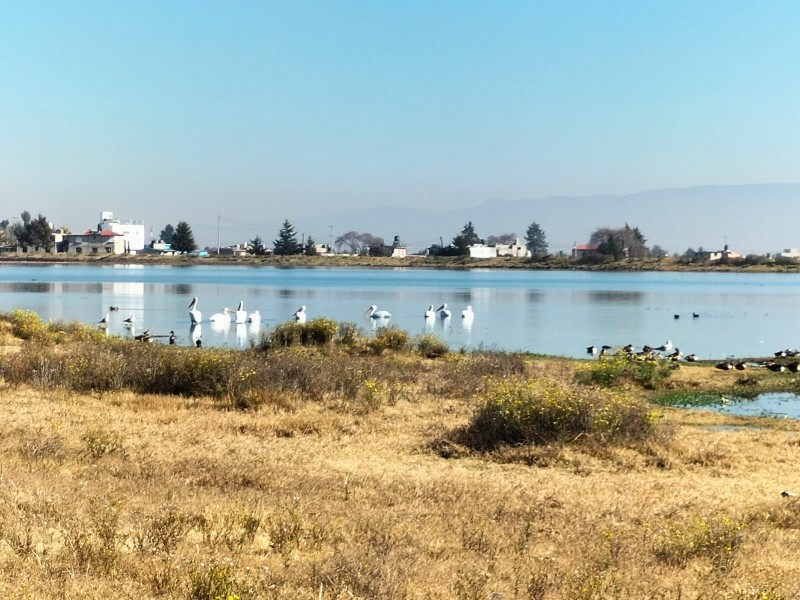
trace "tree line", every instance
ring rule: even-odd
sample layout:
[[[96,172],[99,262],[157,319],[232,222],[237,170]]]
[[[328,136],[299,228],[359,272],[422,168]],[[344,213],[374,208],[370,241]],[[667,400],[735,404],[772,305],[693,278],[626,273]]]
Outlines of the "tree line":
[[[579,258],[583,262],[596,262],[619,261],[624,259],[663,258],[668,254],[658,245],[648,246],[646,238],[638,227],[632,227],[626,223],[623,227],[616,228],[602,227],[596,229],[589,238],[587,251]],[[8,219],[0,220],[0,245],[15,245],[52,251],[54,246],[53,229],[46,217],[40,214],[35,218],[25,210],[13,223]],[[447,246],[442,245],[430,247],[431,253],[442,256],[469,256],[469,247],[478,244],[512,244],[518,239],[514,232],[488,236],[485,240],[479,236],[473,223],[469,220]],[[393,247],[400,245],[399,239],[395,238],[393,244],[387,246],[382,238],[369,233],[350,230],[335,238],[335,252],[360,255],[369,254],[390,255]],[[295,228],[289,220],[284,220],[276,238],[272,242],[272,255],[316,255],[316,243],[311,236],[299,240]],[[198,249],[191,226],[185,221],[179,221],[176,226],[168,224],[159,232],[160,240],[170,245],[177,252],[191,253]],[[526,229],[524,245],[534,258],[548,256],[548,244],[545,232],[538,223],[532,222]],[[254,255],[265,255],[271,253],[259,235],[249,241],[247,251]],[[696,250],[690,248],[677,259],[694,261],[707,259],[708,253],[700,247]]]

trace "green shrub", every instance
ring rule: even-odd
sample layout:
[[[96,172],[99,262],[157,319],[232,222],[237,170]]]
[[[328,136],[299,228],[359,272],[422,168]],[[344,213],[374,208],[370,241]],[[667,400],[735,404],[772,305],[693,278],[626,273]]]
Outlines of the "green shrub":
[[[270,333],[268,347],[288,347],[300,345],[305,346],[325,346],[333,340],[338,330],[338,325],[336,321],[324,318],[319,318],[304,323],[290,322],[278,324]],[[262,350],[264,343],[262,339]]]
[[[360,336],[360,331],[357,325],[351,322],[341,322],[338,326],[338,340],[342,345],[351,347],[355,345]]]
[[[648,389],[659,389],[671,375],[673,370],[679,368],[677,363],[665,360],[641,359],[623,352],[619,352],[610,356],[602,357],[577,373],[577,378],[580,383],[610,387],[620,385],[625,382],[631,382]]]
[[[33,311],[25,310],[14,310],[4,317],[12,324],[12,332],[15,337],[25,340],[38,339],[46,339],[47,327],[42,322],[38,314]]]
[[[38,314],[34,311],[17,309],[9,313],[0,315],[0,320],[10,323],[12,335],[23,340],[33,340],[46,345],[77,341],[88,341],[99,342],[105,338],[104,332],[95,327],[90,327],[79,323],[58,321],[42,322]]]
[[[234,578],[232,565],[228,563],[216,563],[208,566],[202,565],[191,574],[189,596],[190,600],[217,600],[235,597],[236,582]]]
[[[393,326],[379,328],[373,341],[375,346],[379,346],[381,350],[388,349],[396,351],[400,351],[406,349],[409,345],[410,339],[408,333]]]
[[[561,385],[554,382],[512,382],[497,383],[489,391],[485,400],[463,432],[463,443],[476,449],[489,450],[504,444],[545,444],[553,442],[571,442],[585,437],[606,441],[638,440],[650,437],[656,422],[656,417],[645,404],[623,395],[609,391]]]
[[[438,358],[444,356],[449,352],[449,348],[448,344],[433,334],[428,333],[418,336],[414,345],[419,353],[426,358]]]

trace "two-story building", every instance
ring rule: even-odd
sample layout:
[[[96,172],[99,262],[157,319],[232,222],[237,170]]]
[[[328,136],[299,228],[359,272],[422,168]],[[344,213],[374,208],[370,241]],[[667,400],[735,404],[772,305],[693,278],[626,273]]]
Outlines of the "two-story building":
[[[60,251],[75,254],[133,254],[145,250],[145,231],[143,222],[121,221],[114,218],[112,211],[102,211],[101,220],[96,229],[91,229],[79,234],[63,234],[62,239],[58,247]]]

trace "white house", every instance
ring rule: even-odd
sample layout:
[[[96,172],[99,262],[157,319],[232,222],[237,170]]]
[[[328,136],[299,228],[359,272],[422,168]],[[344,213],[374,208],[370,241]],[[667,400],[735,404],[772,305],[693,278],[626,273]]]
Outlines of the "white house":
[[[526,258],[531,256],[530,252],[524,244],[521,244],[519,238],[516,238],[513,244],[496,244],[496,256],[505,256],[522,258]]]
[[[70,253],[91,255],[104,254],[113,254],[117,255],[125,253],[126,247],[125,237],[121,234],[108,230],[102,231],[87,231],[82,234],[68,234],[64,235],[64,242],[66,242],[66,252]]]
[[[718,261],[724,259],[734,259],[742,257],[741,253],[731,250],[730,250],[726,244],[723,249],[724,250],[710,252],[708,260],[711,261]]]
[[[143,222],[123,221],[114,218],[112,211],[103,211],[101,214],[101,221],[97,226],[97,232],[109,231],[124,236],[124,241],[127,252],[133,253],[145,249],[145,228]]]
[[[793,248],[789,249],[784,249],[783,252],[777,254],[776,257],[781,258],[791,258],[795,259],[800,258],[800,250]]]
[[[493,258],[497,256],[497,246],[490,246],[482,244],[473,244],[468,247],[469,253],[470,258]]]

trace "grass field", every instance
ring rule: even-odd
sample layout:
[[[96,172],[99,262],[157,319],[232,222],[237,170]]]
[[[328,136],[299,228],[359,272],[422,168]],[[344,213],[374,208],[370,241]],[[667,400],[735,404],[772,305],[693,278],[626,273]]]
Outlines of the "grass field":
[[[16,598],[119,598],[498,599],[705,598],[772,599],[800,597],[800,501],[782,491],[800,492],[800,424],[787,420],[747,419],[655,406],[648,401],[665,391],[796,388],[800,382],[794,374],[721,372],[708,365],[684,365],[660,374],[619,366],[612,375],[603,363],[501,353],[424,355],[432,340],[336,340],[310,346],[269,344],[233,355],[217,349],[181,349],[133,342],[107,343],[64,326],[45,326],[7,315],[0,319],[0,454],[0,594]],[[208,375],[224,384],[197,395],[189,385],[170,395],[136,389],[136,381],[190,380],[201,387]],[[475,444],[476,430],[496,444]]]

